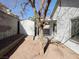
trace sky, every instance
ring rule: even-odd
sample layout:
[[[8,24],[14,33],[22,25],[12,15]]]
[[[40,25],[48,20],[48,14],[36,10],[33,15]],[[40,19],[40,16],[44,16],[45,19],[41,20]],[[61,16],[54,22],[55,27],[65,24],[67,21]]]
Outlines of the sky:
[[[15,15],[18,15],[20,19],[24,19],[25,20],[25,19],[28,19],[29,17],[32,17],[34,15],[32,7],[28,6],[26,7],[26,11],[23,13],[23,16],[21,15],[21,10],[22,10],[21,5],[22,3],[26,2],[27,0],[0,0],[0,3],[4,4],[5,6],[8,7],[9,9],[11,9],[12,13],[14,13]],[[52,0],[50,6],[49,6],[48,12],[47,12],[47,16],[50,16],[53,9],[54,9],[55,4],[57,0]],[[38,6],[39,6],[39,0],[36,0],[37,3],[36,5],[36,7],[38,9]],[[38,5],[37,4],[38,4]]]

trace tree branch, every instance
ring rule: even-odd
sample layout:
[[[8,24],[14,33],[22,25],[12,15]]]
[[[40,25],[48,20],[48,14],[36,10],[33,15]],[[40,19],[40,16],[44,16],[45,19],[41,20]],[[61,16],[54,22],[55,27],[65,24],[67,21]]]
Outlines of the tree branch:
[[[38,15],[36,8],[35,7],[35,0],[29,0],[30,3],[33,9],[34,13],[35,16],[39,17],[39,13]]]
[[[55,7],[54,5],[54,10],[52,10],[52,12],[50,16],[50,18],[52,18],[58,6],[59,2],[59,0],[57,0]]]
[[[40,4],[40,8],[38,12],[39,16],[41,16],[43,7],[45,2],[45,0],[42,0]]]
[[[44,19],[45,19],[49,6],[51,2],[51,0],[47,0],[47,2],[44,12]]]

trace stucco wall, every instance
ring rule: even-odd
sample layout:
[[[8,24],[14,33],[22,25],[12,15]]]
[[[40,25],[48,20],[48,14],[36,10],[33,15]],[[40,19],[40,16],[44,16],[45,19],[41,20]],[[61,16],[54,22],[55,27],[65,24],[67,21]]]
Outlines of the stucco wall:
[[[79,8],[76,8],[76,7],[62,6],[62,4],[64,4],[63,0],[61,1],[61,7],[59,5],[54,15],[53,19],[56,19],[57,20],[57,37],[60,41],[63,40],[63,43],[67,39],[70,38],[72,34],[72,32],[73,34],[76,34],[79,29],[78,25],[79,25],[79,22],[78,19],[76,20],[74,18],[79,17]],[[73,33],[74,30],[74,33]],[[76,25],[74,26],[74,25]],[[73,20],[72,19],[73,19]],[[73,28],[74,27],[74,28]]]
[[[0,39],[13,35],[17,34],[17,23],[18,19],[17,18],[10,15],[8,15],[2,12],[0,12]],[[2,30],[1,31],[1,29],[2,29]]]
[[[79,47],[78,44],[75,43],[70,41],[69,39],[71,38],[71,36],[77,34],[79,30],[79,19],[76,19],[77,17],[79,17],[79,7],[78,7],[78,2],[79,2],[79,0],[75,0],[75,1],[74,0],[72,1],[72,0],[61,0],[61,6],[58,6],[58,7],[53,17],[53,19],[56,19],[57,20],[57,35],[55,36],[55,39],[56,39],[62,42],[62,43],[65,43],[65,45],[67,45],[70,48],[76,52],[79,53],[79,50],[78,49],[79,49]],[[67,41],[68,39],[69,41]],[[72,39],[74,39],[72,38]],[[73,1],[74,1],[74,2]],[[76,19],[76,20],[75,19]],[[67,41],[67,42],[66,41]],[[65,42],[66,42],[66,43]],[[77,47],[77,48],[76,47]]]
[[[34,27],[35,29],[34,22],[35,21],[27,20],[24,20],[20,21],[20,33],[27,35],[31,35],[34,36],[35,32],[33,31],[35,31]]]

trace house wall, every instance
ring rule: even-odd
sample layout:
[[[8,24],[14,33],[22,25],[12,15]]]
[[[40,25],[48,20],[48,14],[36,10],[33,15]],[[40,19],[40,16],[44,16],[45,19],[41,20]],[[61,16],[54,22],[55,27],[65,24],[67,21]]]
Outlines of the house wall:
[[[55,39],[56,39],[62,42],[63,43],[67,46],[76,52],[76,53],[79,53],[79,44],[76,44],[76,43],[69,41],[71,40],[72,35],[75,35],[76,34],[79,33],[78,31],[79,31],[79,19],[77,19],[75,20],[76,17],[79,17],[79,7],[77,6],[78,5],[79,0],[74,0],[72,1],[72,0],[61,0],[61,6],[59,5],[53,17],[53,19],[57,19],[57,35],[55,36]],[[73,2],[74,1],[74,2]],[[73,19],[73,20],[72,19]],[[73,39],[73,38],[72,39]]]
[[[17,23],[18,19],[17,18],[12,16],[0,11],[0,39],[4,38],[17,34],[17,25],[18,27]]]
[[[26,35],[30,35],[34,36],[35,35],[35,31],[34,27],[35,29],[34,22],[35,21],[27,20],[23,20],[21,21],[20,22],[20,33]]]

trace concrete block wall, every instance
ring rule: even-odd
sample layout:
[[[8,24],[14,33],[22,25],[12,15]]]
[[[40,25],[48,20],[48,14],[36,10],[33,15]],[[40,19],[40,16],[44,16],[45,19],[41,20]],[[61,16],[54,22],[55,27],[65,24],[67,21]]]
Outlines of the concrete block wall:
[[[8,15],[4,13],[0,12],[0,25],[4,27],[5,26],[6,28],[6,26],[11,28],[9,29],[4,29],[4,32],[1,32],[0,30],[0,39],[2,39],[10,36],[13,35],[17,34],[17,25],[18,27],[17,23],[18,19],[17,18],[10,15]],[[0,29],[1,29],[1,28],[0,27]]]

